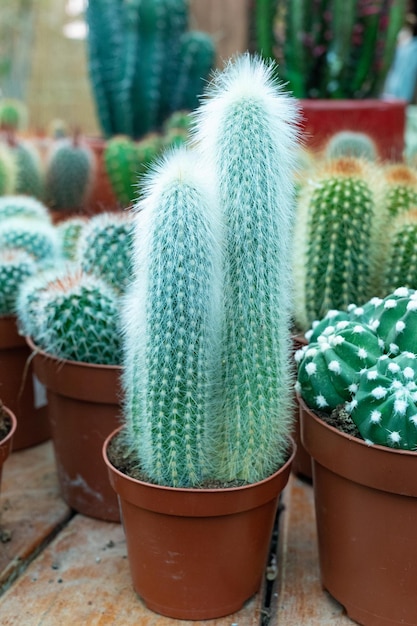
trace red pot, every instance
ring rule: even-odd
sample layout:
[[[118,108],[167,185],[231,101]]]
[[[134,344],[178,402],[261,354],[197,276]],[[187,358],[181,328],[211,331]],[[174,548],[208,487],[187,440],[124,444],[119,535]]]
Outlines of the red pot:
[[[8,434],[0,442],[0,485],[1,483],[3,465],[6,460],[11,452],[12,442],[14,436],[16,431],[17,425],[17,421],[15,415],[7,407],[3,406],[3,410],[7,413],[11,421],[11,428]]]
[[[349,130],[368,134],[376,144],[380,157],[387,160],[398,161],[403,160],[405,131],[406,109],[406,101],[394,99],[390,100],[369,99],[359,100],[304,99],[300,101],[303,119],[300,125],[302,132],[302,137],[307,147],[317,150],[321,150],[329,138],[336,132]]]
[[[313,483],[316,513],[320,566],[322,584],[345,608],[350,618],[366,626],[417,625],[417,548],[416,533],[417,511],[417,453],[375,445],[369,446],[362,440],[345,434],[323,422],[300,399],[301,435],[303,443],[313,458]]]
[[[0,397],[2,401],[16,416],[18,423],[17,429],[13,439],[13,450],[18,450],[30,447],[49,439],[50,435],[50,430],[43,390],[38,380],[34,377],[32,365],[30,358],[31,352],[26,343],[24,338],[18,334],[15,316],[2,316],[0,320]]]
[[[67,504],[78,512],[88,516],[109,521],[120,521],[120,516],[117,498],[109,482],[107,470],[102,458],[102,448],[104,440],[119,424],[119,418],[121,411],[121,395],[120,380],[121,370],[120,366],[98,365],[59,359],[38,349],[28,338],[29,345],[35,353],[33,359],[35,372],[47,389],[48,413],[61,493]]]
[[[103,452],[111,482],[119,497],[127,543],[127,549],[134,589],[151,610],[172,618],[188,620],[201,620],[217,618],[237,611],[259,589],[266,564],[279,495],[288,480],[295,448],[286,464],[277,472],[265,480],[249,486],[226,489],[179,489],[150,484],[133,479],[117,470],[107,458],[107,448],[116,431],[105,442]]]

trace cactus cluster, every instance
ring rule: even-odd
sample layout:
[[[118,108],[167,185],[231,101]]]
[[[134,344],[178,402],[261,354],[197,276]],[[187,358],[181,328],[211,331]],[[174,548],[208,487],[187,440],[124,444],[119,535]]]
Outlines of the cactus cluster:
[[[15,141],[11,147],[11,150],[16,162],[17,172],[17,177],[14,194],[25,194],[28,196],[41,199],[44,193],[44,175],[43,166],[40,155],[36,148],[29,141]]]
[[[108,136],[123,134],[135,138],[141,137],[149,132],[160,129],[165,119],[177,108],[185,108],[196,103],[196,96],[202,92],[205,80],[214,64],[215,52],[213,41],[208,34],[188,30],[188,0],[139,0],[121,3],[117,0],[97,0],[88,4],[86,15],[89,30],[88,43],[89,70],[99,118],[104,134]]]
[[[15,249],[4,249],[0,250],[0,316],[11,315],[15,315],[16,311],[16,301],[18,292],[21,286],[26,280],[37,272],[37,264],[33,257],[25,251],[21,249]]]
[[[121,338],[119,326],[119,298],[113,289],[101,279],[84,273],[78,268],[42,273],[26,281],[19,293],[16,306],[21,333],[30,335],[37,346],[58,358],[92,363],[114,365],[121,361]]]

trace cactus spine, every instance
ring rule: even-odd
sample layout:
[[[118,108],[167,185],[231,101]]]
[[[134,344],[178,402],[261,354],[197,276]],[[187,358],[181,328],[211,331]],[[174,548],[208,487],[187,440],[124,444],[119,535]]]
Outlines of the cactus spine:
[[[214,399],[217,393],[220,364],[218,337],[220,330],[220,302],[218,212],[205,171],[197,169],[194,156],[179,150],[163,160],[153,171],[145,198],[138,206],[134,263],[135,280],[128,292],[124,314],[126,415],[129,447],[137,453],[142,467],[154,482],[176,486],[198,485],[209,472],[209,461],[212,451],[210,431],[218,418],[218,406]]]

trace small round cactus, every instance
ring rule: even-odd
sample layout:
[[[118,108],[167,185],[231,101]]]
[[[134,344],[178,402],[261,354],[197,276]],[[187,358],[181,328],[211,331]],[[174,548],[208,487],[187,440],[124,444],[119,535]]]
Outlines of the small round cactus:
[[[33,280],[28,280],[18,299],[18,309],[19,322],[23,333],[30,333],[35,344],[55,357],[98,364],[118,365],[121,360],[121,339],[119,325],[119,297],[111,287],[101,279],[83,273],[78,267],[59,276],[48,273]]]
[[[19,249],[4,249],[0,251],[0,316],[9,315],[14,315],[16,312],[16,300],[20,289],[25,280],[34,275],[38,269],[37,265],[33,257],[23,250]]]
[[[384,196],[386,208],[388,215],[392,218],[416,206],[417,206],[417,172],[411,167],[405,164],[392,164],[387,166],[383,170],[384,178],[386,187]]]
[[[1,221],[6,218],[32,218],[49,223],[51,223],[51,218],[47,208],[43,203],[35,198],[23,195],[8,195],[6,196],[0,197],[0,219]]]
[[[129,283],[132,275],[131,261],[133,240],[133,221],[131,213],[102,213],[91,218],[82,230],[77,247],[76,258],[83,270],[96,276],[100,276],[116,289],[123,292]]]
[[[370,161],[376,161],[378,155],[378,151],[375,143],[369,136],[364,133],[352,131],[340,131],[332,136],[325,147],[324,152],[324,156],[329,159],[338,158],[343,156],[363,158]]]
[[[298,364],[298,378],[295,389],[301,394],[307,405],[314,409],[329,413],[339,405],[351,400],[353,394],[356,390],[359,380],[360,372],[374,365],[379,357],[383,354],[383,344],[375,333],[369,328],[363,324],[346,320],[337,322],[334,326],[329,326],[318,338],[316,343],[307,345],[296,353],[296,360]]]
[[[375,365],[363,372],[360,377],[357,390],[352,400],[347,407],[364,440],[370,444],[378,444],[390,447],[417,451],[417,356],[413,353],[406,351],[391,359],[386,355],[381,356]]]
[[[29,219],[22,217],[18,217],[5,220],[0,224],[0,249],[5,248],[19,248],[25,250],[35,258],[39,262],[46,263],[59,257],[59,240],[56,230],[51,224],[39,220]]]

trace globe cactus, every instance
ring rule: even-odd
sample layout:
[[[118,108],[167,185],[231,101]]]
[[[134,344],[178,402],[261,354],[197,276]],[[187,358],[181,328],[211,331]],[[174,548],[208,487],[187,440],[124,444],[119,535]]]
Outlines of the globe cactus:
[[[370,161],[376,161],[378,156],[378,151],[375,142],[369,136],[364,133],[352,131],[341,131],[331,136],[324,148],[324,154],[325,158],[332,159],[345,156],[348,157],[363,158]]]
[[[101,213],[91,218],[82,228],[76,250],[76,259],[84,271],[100,277],[108,282],[114,289],[123,292],[131,280],[132,274],[132,264],[131,260],[133,241],[133,221],[130,213]]]
[[[26,279],[34,275],[38,270],[37,264],[33,257],[23,250],[10,248],[12,249],[4,249],[0,250],[0,316],[11,315],[15,315],[16,311],[16,301],[19,290]]]
[[[20,248],[31,254],[39,263],[46,263],[53,261],[59,257],[59,239],[55,228],[49,223],[33,219],[28,219],[24,217],[17,217],[8,219],[0,223],[0,249]]]

